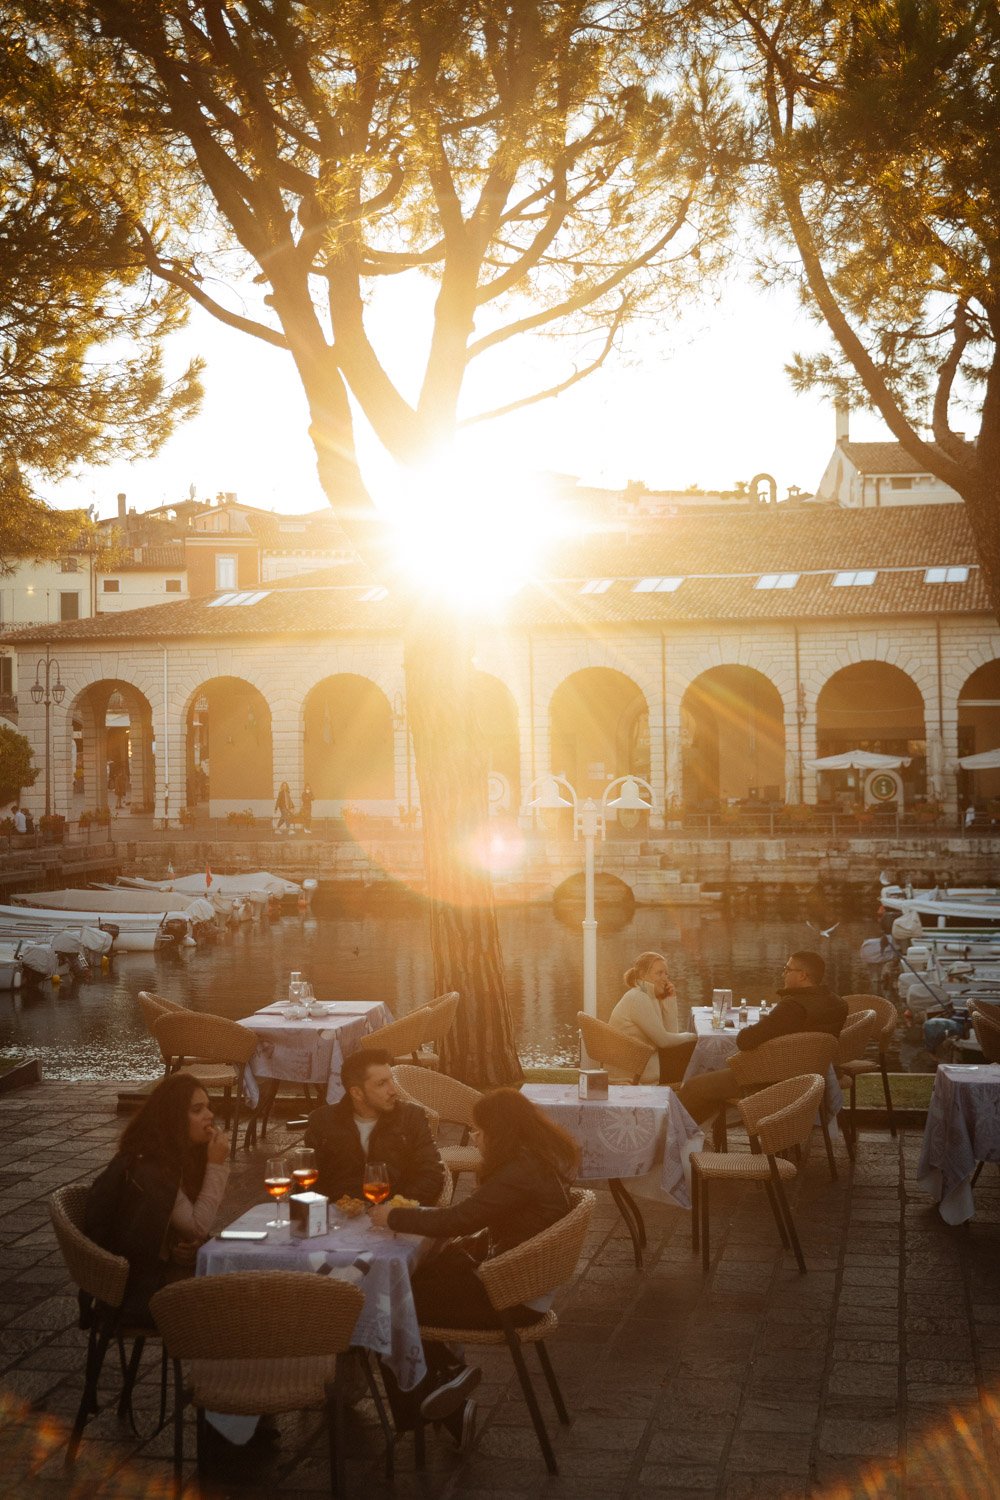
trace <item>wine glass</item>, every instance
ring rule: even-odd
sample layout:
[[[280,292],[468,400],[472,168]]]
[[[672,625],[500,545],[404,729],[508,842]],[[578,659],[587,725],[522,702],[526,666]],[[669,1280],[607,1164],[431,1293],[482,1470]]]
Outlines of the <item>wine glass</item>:
[[[290,1162],[295,1191],[306,1191],[311,1190],[318,1179],[318,1169],[315,1152],[312,1148],[304,1147],[298,1147],[290,1153]]]
[[[363,1185],[363,1193],[368,1202],[374,1206],[385,1202],[391,1194],[391,1185],[386,1164],[381,1162],[368,1162],[365,1167]]]
[[[291,1191],[292,1177],[287,1159],[283,1157],[269,1158],[266,1163],[264,1186],[269,1196],[277,1201],[279,1217],[267,1223],[267,1228],[287,1228],[289,1223],[288,1216],[281,1217],[281,1204]]]

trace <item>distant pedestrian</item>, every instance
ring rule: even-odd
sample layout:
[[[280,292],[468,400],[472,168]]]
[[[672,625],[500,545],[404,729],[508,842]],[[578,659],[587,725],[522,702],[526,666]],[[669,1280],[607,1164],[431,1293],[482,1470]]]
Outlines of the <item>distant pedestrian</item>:
[[[977,815],[977,811],[974,803],[970,803],[965,811],[964,817],[965,829],[970,829],[974,826]]]
[[[23,834],[27,832],[27,825],[25,812],[20,806],[16,806],[13,813],[14,828],[16,833]]]
[[[281,783],[275,804],[275,813],[277,817],[276,831],[290,831],[293,806],[289,786],[287,781]]]
[[[313,792],[308,781],[303,787],[300,804],[299,819],[303,829],[307,833],[311,832],[311,822],[313,798]]]
[[[35,833],[35,828],[33,816],[30,810],[24,808],[23,815],[25,822],[25,830],[27,834],[32,835]]]

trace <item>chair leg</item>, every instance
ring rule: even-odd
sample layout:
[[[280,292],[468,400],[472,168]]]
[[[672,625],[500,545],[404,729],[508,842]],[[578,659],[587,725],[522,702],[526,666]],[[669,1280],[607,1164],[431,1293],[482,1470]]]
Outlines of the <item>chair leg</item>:
[[[777,1225],[782,1245],[784,1249],[790,1248],[790,1242],[782,1215],[775,1194],[773,1183],[769,1180],[764,1183],[773,1216]]]
[[[974,1188],[982,1171],[984,1165],[984,1161],[980,1161],[976,1166],[975,1170],[970,1183],[970,1188]]]
[[[165,1341],[161,1346],[160,1406],[157,1433],[165,1426],[168,1394],[169,1358]]]
[[[850,1128],[852,1148],[856,1155],[858,1139],[858,1133],[856,1109],[856,1076],[852,1075],[850,1091]]]
[[[245,1065],[240,1065],[236,1083],[233,1111],[233,1121],[231,1141],[230,1159],[232,1162],[235,1158],[239,1126],[240,1113],[245,1072]]]
[[[345,1494],[344,1444],[344,1404],[342,1396],[341,1376],[338,1370],[333,1381],[327,1384],[326,1396],[331,1490],[332,1495]]]
[[[692,1239],[692,1252],[697,1253],[700,1247],[699,1225],[700,1205],[700,1172],[696,1164],[692,1160],[691,1167],[691,1217]]]
[[[778,1174],[776,1166],[772,1158],[771,1165],[772,1180],[778,1202],[784,1215],[787,1230],[796,1259],[800,1273],[805,1275],[807,1270],[802,1251],[781,1178]]]
[[[827,1158],[832,1180],[836,1181],[838,1176],[833,1150],[828,1121],[821,1102],[820,1115],[820,1121],[823,1134]]]
[[[145,1343],[144,1337],[140,1336],[135,1338],[130,1359],[124,1373],[122,1390],[118,1405],[117,1414],[120,1420],[128,1417],[134,1431],[138,1437],[132,1406],[132,1394],[135,1384]],[[124,1353],[122,1341],[119,1339],[119,1349],[122,1357]]]
[[[174,1360],[174,1429],[173,1462],[174,1494],[175,1500],[180,1500],[183,1487],[183,1444],[184,1398],[182,1368],[179,1360]]]
[[[853,1165],[856,1159],[854,1132],[854,1121],[852,1117],[850,1107],[847,1112],[848,1117],[846,1130],[844,1129],[843,1110],[839,1117],[840,1125],[849,1159]]]
[[[228,1131],[231,1121],[232,1091],[231,1085],[226,1085],[224,1089],[223,1098],[223,1116],[225,1127]]]
[[[100,1410],[97,1398],[99,1377],[113,1330],[110,1318],[106,1318],[98,1325],[96,1321],[92,1324],[88,1338],[84,1388],[70,1437],[65,1458],[65,1468],[73,1466],[88,1417]]]
[[[897,1133],[890,1087],[885,1058],[884,1054],[880,1054],[880,1069],[887,1112],[891,1135],[894,1139]]]
[[[504,1330],[506,1338],[541,1450],[549,1473],[558,1474],[558,1466],[524,1359],[520,1343],[512,1326],[508,1322]]]
[[[707,1275],[710,1267],[709,1216],[709,1179],[705,1176],[701,1182],[699,1191],[701,1216],[700,1230],[703,1274]]]
[[[374,1401],[386,1444],[386,1480],[391,1481],[394,1476],[394,1436],[380,1391],[376,1381],[369,1349],[362,1346],[358,1347],[368,1386]]]
[[[547,1351],[543,1341],[539,1341],[536,1345],[537,1356],[544,1375],[560,1422],[564,1425],[570,1425],[570,1418]]]

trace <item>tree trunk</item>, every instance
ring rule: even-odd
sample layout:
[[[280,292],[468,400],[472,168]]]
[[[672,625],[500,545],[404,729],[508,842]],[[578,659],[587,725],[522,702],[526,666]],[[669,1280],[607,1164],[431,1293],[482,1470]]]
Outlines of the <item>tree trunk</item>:
[[[488,837],[487,768],[483,735],[474,710],[471,637],[467,625],[436,605],[432,614],[418,603],[411,611],[404,642],[407,703],[422,807],[425,881],[430,914],[435,994],[456,990],[462,996],[456,1026],[444,1045],[443,1070],[478,1087],[517,1084],[523,1076],[513,1037],[496,918],[491,875],[484,868]]]
[[[978,472],[976,481],[963,485],[961,491],[991,601],[994,616],[1000,621],[1000,470],[987,468],[985,463],[981,462],[976,465]]]

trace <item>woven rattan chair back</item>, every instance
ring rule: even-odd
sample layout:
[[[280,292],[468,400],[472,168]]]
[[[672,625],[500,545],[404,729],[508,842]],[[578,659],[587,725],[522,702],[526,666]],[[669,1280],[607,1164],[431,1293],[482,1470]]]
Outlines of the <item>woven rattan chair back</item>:
[[[583,1012],[577,1012],[577,1021],[585,1051],[592,1059],[612,1072],[625,1075],[631,1083],[637,1084],[655,1050],[649,1045],[636,1041],[604,1022]]]
[[[588,1190],[570,1190],[571,1209],[561,1220],[511,1250],[484,1262],[478,1271],[494,1309],[502,1311],[519,1303],[530,1302],[564,1284],[574,1273],[583,1247],[596,1200],[594,1194]]]
[[[396,1020],[370,1033],[361,1039],[357,1050],[385,1050],[393,1057],[408,1056],[416,1053],[422,1044],[425,1025],[423,1011],[417,1011]]]
[[[327,1357],[347,1350],[364,1301],[362,1290],[348,1283],[303,1272],[257,1271],[191,1278],[165,1286],[151,1299],[150,1308],[171,1356],[176,1359],[214,1361]]]
[[[185,1010],[181,1012],[169,1012],[161,1016],[154,1026],[154,1034],[165,1056],[172,1058],[197,1058],[204,1061],[232,1064],[237,1067],[247,1065],[257,1048],[257,1038],[251,1030],[223,1017]]]
[[[850,1016],[842,1029],[838,1042],[837,1055],[835,1061],[840,1064],[845,1064],[862,1058],[870,1042],[875,1041],[881,1029],[878,1016],[875,1010],[870,1008],[858,1011]]]
[[[89,1190],[87,1186],[74,1184],[56,1190],[50,1197],[49,1206],[56,1239],[73,1282],[84,1293],[109,1307],[119,1308],[124,1297],[129,1271],[128,1260],[103,1249],[87,1236],[84,1230],[86,1202]]]
[[[804,1145],[810,1134],[825,1088],[825,1079],[818,1074],[806,1074],[773,1084],[747,1099],[739,1101],[739,1108],[749,1135],[758,1139],[762,1152],[772,1156],[796,1146]]]
[[[479,1091],[446,1075],[410,1064],[400,1064],[392,1068],[393,1079],[398,1092],[408,1100],[435,1112],[440,1119],[467,1127],[472,1125],[472,1109],[482,1096]]]
[[[877,1038],[879,1050],[884,1052],[893,1040],[900,1021],[899,1014],[893,1002],[885,997],[868,994],[851,994],[842,997],[848,1006],[849,1019],[862,1010],[874,1010],[878,1019],[879,1028]]]
[[[972,1018],[973,1027],[981,1050],[989,1062],[1000,1062],[1000,1022],[987,1015],[983,1009],[978,1008],[973,1011]]]
[[[752,1051],[738,1052],[727,1059],[736,1083],[743,1088],[772,1083],[809,1073],[817,1073],[824,1076],[837,1055],[838,1047],[837,1039],[824,1033],[804,1032],[790,1034],[771,1039]]]
[[[448,1035],[455,1023],[460,1003],[460,996],[458,992],[450,992],[431,1002],[423,1008],[424,1023],[423,1044],[433,1046],[437,1045]]]
[[[168,1055],[164,1053],[162,1045],[156,1035],[155,1027],[160,1018],[169,1013],[159,1005],[154,998],[145,992],[139,992],[137,1002],[139,1010],[147,1029],[159,1046],[164,1062],[168,1061]]]
[[[161,1012],[186,1012],[190,1009],[179,1002],[167,998],[156,992],[146,991],[139,991],[139,1000],[146,999],[159,1008]]]

